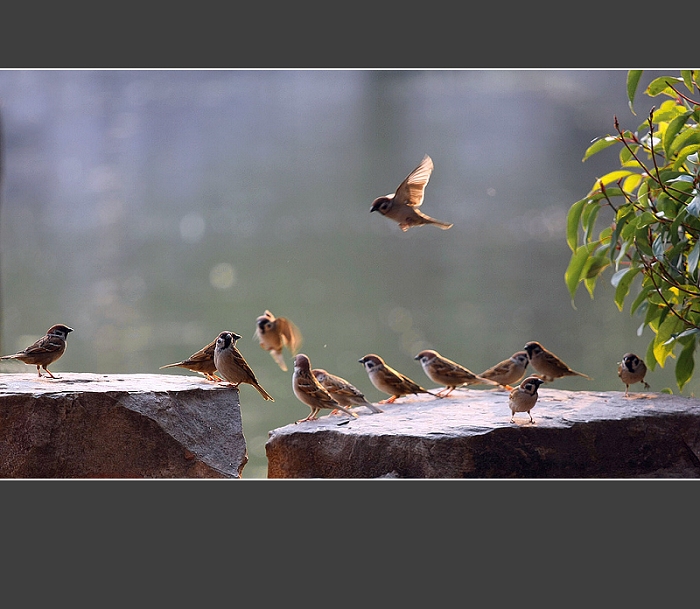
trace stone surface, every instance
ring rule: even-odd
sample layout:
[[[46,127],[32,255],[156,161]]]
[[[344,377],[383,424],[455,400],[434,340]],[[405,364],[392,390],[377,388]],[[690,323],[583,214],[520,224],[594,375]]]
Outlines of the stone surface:
[[[530,424],[527,413],[517,413],[512,424],[507,392],[498,390],[462,389],[443,399],[421,396],[404,397],[383,406],[385,413],[372,414],[365,408],[358,408],[359,419],[351,419],[344,414],[323,416],[316,421],[288,425],[271,431],[265,446],[268,459],[268,478],[642,478],[647,477],[700,478],[700,399],[656,393],[631,392],[627,399],[622,392],[573,392],[546,387],[539,388],[540,397],[532,412],[534,424]]]
[[[0,477],[9,478],[239,478],[247,460],[247,451],[242,429],[238,390],[209,382],[193,374],[173,375],[148,374],[106,375],[75,373],[59,373],[60,379],[40,378],[34,373],[0,374]]]

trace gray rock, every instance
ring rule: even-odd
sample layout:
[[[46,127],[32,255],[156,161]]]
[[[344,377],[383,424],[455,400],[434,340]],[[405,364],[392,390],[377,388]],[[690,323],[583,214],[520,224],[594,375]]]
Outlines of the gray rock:
[[[78,373],[59,373],[60,379],[40,378],[34,373],[0,374],[0,478],[239,478],[248,458],[242,427],[238,390],[209,382],[193,374],[172,375],[156,374],[103,375]]]
[[[265,446],[268,460],[268,478],[659,478],[700,478],[700,399],[658,393],[632,392],[627,399],[622,392],[564,391],[544,385],[539,391],[540,397],[532,412],[534,424],[530,424],[527,414],[515,414],[515,423],[511,423],[507,392],[497,390],[463,389],[443,399],[420,396],[402,397],[393,404],[383,404],[384,414],[372,414],[365,408],[356,409],[360,418],[351,420],[345,415],[326,415],[314,421],[288,425],[271,431]]]

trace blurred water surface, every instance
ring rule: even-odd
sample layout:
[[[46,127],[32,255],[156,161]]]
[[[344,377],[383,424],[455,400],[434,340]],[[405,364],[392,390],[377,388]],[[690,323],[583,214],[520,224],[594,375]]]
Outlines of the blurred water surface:
[[[242,478],[266,478],[265,443],[270,430],[306,416],[309,411],[291,392],[291,369],[283,373],[253,339],[255,319],[267,309],[293,320],[305,335],[302,349],[314,364],[346,377],[375,401],[385,398],[370,383],[358,359],[372,351],[420,383],[433,387],[413,357],[422,348],[433,348],[478,373],[536,339],[595,380],[567,379],[556,382],[565,389],[623,390],[615,365],[627,350],[645,354],[651,331],[637,332],[642,320],[616,308],[607,272],[592,300],[582,288],[573,307],[563,279],[570,253],[565,241],[565,218],[570,205],[587,193],[596,178],[617,167],[615,148],[581,163],[590,140],[613,132],[613,116],[632,131],[642,123],[655,100],[640,95],[632,116],[625,97],[625,70],[194,70],[0,70],[0,104],[4,147],[0,218],[1,353],[22,349],[55,322],[74,327],[65,356],[51,368],[55,372],[194,374],[182,369],[159,370],[159,366],[183,359],[227,329],[243,335],[238,346],[275,402],[264,402],[252,386],[241,386],[240,399],[249,459]],[[427,153],[436,163],[422,207],[427,214],[455,224],[448,232],[429,226],[404,232],[368,208],[375,197],[392,192]],[[672,361],[647,375],[653,390],[675,387]],[[0,368],[4,372],[34,372],[11,361]],[[696,393],[699,381],[692,380],[683,393]],[[661,72],[648,72],[642,86]]]

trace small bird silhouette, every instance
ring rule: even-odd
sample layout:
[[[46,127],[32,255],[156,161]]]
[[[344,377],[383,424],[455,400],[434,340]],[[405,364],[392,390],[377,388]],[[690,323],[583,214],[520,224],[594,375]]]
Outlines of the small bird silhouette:
[[[622,356],[622,361],[618,363],[618,375],[626,387],[625,396],[629,396],[629,386],[640,381],[643,385],[647,391],[651,386],[644,380],[647,372],[646,364],[643,360],[633,353],[627,353]]]
[[[357,414],[341,404],[328,392],[311,371],[311,366],[309,358],[306,354],[299,353],[294,358],[294,371],[292,377],[292,388],[296,397],[310,408],[312,412],[305,418],[295,422],[299,423],[317,419],[321,409],[340,410],[354,418],[358,418]]]
[[[455,389],[460,386],[466,386],[478,384],[485,385],[499,385],[496,381],[487,379],[475,374],[462,365],[443,356],[434,350],[427,349],[419,352],[414,358],[419,361],[426,375],[434,382],[446,386],[436,394],[446,398]]]
[[[568,376],[580,376],[585,378],[591,380],[590,376],[572,369],[563,361],[551,352],[546,349],[539,343],[535,341],[530,341],[523,347],[527,353],[531,364],[545,382],[550,382],[556,379]]]
[[[283,357],[282,351],[285,346],[293,355],[297,353],[303,339],[302,335],[297,326],[290,319],[283,317],[275,317],[269,310],[265,310],[264,314],[260,316],[256,319],[256,328],[254,336],[259,342],[261,348],[269,352],[274,360],[283,371],[287,371],[288,369]]]
[[[337,402],[343,406],[351,408],[354,406],[365,406],[374,413],[383,413],[382,409],[370,402],[360,390],[345,379],[339,376],[330,373],[324,369],[320,368],[313,368],[312,373]]]
[[[540,378],[536,376],[530,376],[524,380],[510,392],[509,399],[509,405],[512,414],[509,422],[514,423],[514,416],[516,412],[526,412],[530,418],[530,422],[534,422],[530,411],[535,405],[538,399],[538,388],[544,381]]]
[[[50,377],[55,379],[59,377],[56,377],[48,370],[48,366],[56,361],[64,354],[67,343],[67,335],[74,330],[63,324],[57,324],[52,326],[47,330],[46,334],[35,342],[24,349],[14,354],[1,356],[0,360],[11,359],[16,359],[28,365],[36,365],[38,376],[41,377],[41,368],[43,368]]]
[[[511,357],[500,362],[482,372],[479,376],[495,381],[501,385],[501,387],[509,391],[513,389],[511,385],[523,378],[529,363],[529,358],[526,351],[516,351]]]
[[[162,366],[159,369],[175,367],[180,367],[188,369],[194,372],[202,373],[207,380],[217,382],[221,380],[216,374],[216,366],[214,360],[214,354],[216,343],[215,339],[204,347],[191,355],[186,359],[182,361]]]
[[[216,368],[223,378],[236,388],[242,383],[253,385],[265,400],[274,401],[274,399],[259,383],[253,371],[243,356],[235,345],[236,341],[242,337],[237,334],[229,331],[225,331],[220,333],[216,340],[215,346],[214,359]]]
[[[405,395],[425,393],[439,398],[443,397],[426,389],[405,375],[387,365],[381,357],[372,353],[366,355],[358,361],[363,364],[371,382],[379,391],[389,394],[389,398],[377,402],[380,404],[392,404],[396,399]]]
[[[431,157],[426,154],[420,164],[406,177],[393,194],[389,194],[376,198],[371,205],[370,212],[378,211],[379,213],[397,223],[402,231],[406,232],[412,227],[432,224],[444,230],[451,228],[453,224],[437,220],[421,212],[419,208],[422,204],[424,199],[424,192],[434,167]]]

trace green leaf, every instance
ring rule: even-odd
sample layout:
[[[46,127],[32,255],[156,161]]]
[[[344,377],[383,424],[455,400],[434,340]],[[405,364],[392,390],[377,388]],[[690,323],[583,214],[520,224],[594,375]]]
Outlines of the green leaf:
[[[691,93],[694,91],[693,82],[693,70],[680,70],[681,76],[686,87]]]
[[[663,147],[667,157],[671,157],[670,148],[676,136],[685,124],[689,116],[693,114],[691,110],[678,116],[669,122],[664,133],[663,140]]]
[[[578,227],[583,208],[588,200],[589,199],[582,199],[572,205],[567,215],[567,222],[566,237],[568,245],[573,252],[576,248],[578,244]]]
[[[668,156],[670,157],[680,152],[685,147],[695,144],[700,144],[700,128],[695,127],[682,130],[670,144],[669,147]]]
[[[657,96],[663,93],[671,97],[676,97],[676,93],[671,89],[670,85],[676,85],[677,83],[682,81],[682,79],[668,76],[663,76],[653,80],[648,86],[646,90],[646,94],[651,97]]]
[[[585,242],[589,242],[594,229],[596,219],[601,208],[601,205],[594,204],[586,207],[583,211],[581,219],[581,223],[584,228],[584,238]]]
[[[657,362],[663,367],[667,358],[673,355],[673,351],[676,341],[674,340],[668,341],[682,328],[682,321],[675,315],[667,315],[659,327],[654,342],[653,353]]]
[[[635,114],[633,107],[634,100],[640,79],[644,70],[629,70],[627,76],[627,89],[628,103],[629,107],[633,114]]]
[[[602,183],[606,186],[612,183],[617,183],[621,179],[628,176],[633,174],[633,172],[629,170],[617,170],[611,172],[596,180],[597,183]]]
[[[614,300],[619,310],[622,312],[624,301],[629,291],[631,283],[634,278],[640,271],[640,269],[636,267],[629,267],[612,274],[611,283],[616,288]]]
[[[696,340],[694,336],[682,349],[675,366],[675,373],[677,385],[681,391],[685,385],[690,379],[694,370],[694,353],[696,346]]]
[[[573,302],[579,282],[584,278],[584,271],[589,261],[589,255],[594,250],[598,243],[586,244],[577,248],[572,255],[568,266],[565,272],[565,282]]]
[[[593,155],[609,147],[614,144],[618,141],[618,137],[609,135],[603,138],[595,140],[593,142],[587,149],[582,160],[584,162]]]
[[[700,149],[700,144],[692,144],[682,148],[677,154],[677,157],[673,165],[673,169],[676,170],[682,169],[686,163],[691,163],[697,166],[697,154]]]

